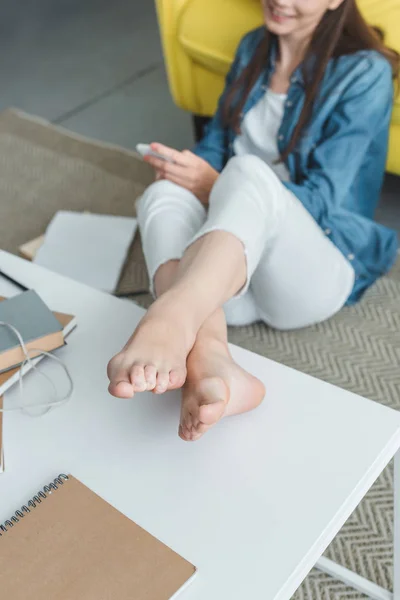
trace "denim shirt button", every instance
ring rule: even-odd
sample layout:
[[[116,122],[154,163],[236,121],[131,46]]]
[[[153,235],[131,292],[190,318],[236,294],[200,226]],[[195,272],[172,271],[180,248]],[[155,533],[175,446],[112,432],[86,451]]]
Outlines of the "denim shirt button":
[[[326,230],[325,228],[325,233],[326,235],[330,235],[331,233],[331,229],[327,228]]]
[[[349,253],[347,257],[349,261],[353,261],[355,259],[355,255],[353,253]]]
[[[284,135],[282,134],[281,133],[278,137],[279,142],[280,141],[283,141],[284,139]]]
[[[267,91],[268,89],[268,85],[264,84],[263,86],[262,84],[262,89],[263,91]]]
[[[288,100],[286,103],[286,105],[287,107],[291,107],[293,103],[292,101]]]

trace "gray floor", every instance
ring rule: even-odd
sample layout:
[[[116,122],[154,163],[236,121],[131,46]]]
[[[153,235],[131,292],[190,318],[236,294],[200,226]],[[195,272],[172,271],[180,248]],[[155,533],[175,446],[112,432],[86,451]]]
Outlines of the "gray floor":
[[[16,2],[5,0],[0,9],[0,70],[1,76],[0,109],[13,106],[41,116],[80,133],[133,148],[137,143],[158,140],[182,148],[193,144],[190,116],[174,106],[168,91],[153,0],[20,0]]]
[[[0,109],[13,106],[46,118],[82,134],[133,148],[137,142],[161,141],[177,148],[191,147],[193,140],[190,116],[174,106],[169,94],[164,67],[153,0],[18,0],[3,0],[0,10]],[[388,176],[377,218],[400,231],[400,177]]]

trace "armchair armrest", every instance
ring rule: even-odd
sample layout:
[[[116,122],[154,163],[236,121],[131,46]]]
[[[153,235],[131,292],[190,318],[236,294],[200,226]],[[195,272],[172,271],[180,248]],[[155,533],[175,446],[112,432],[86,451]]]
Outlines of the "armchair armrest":
[[[186,110],[191,111],[196,104],[195,90],[196,88],[193,78],[193,66],[191,60],[180,44],[177,33],[181,17],[190,0],[156,0],[156,5],[167,72],[171,93],[176,104]]]

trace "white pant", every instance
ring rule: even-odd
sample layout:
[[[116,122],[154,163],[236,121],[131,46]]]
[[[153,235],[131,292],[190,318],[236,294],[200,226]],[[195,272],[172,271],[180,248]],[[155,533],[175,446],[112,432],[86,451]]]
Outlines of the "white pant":
[[[243,242],[247,263],[247,282],[241,293],[225,304],[224,308],[229,325],[245,325],[260,320],[275,328],[282,329],[300,328],[328,319],[342,308],[353,288],[355,276],[353,267],[328,238],[294,194],[285,188],[273,171],[258,157],[248,155],[231,158],[211,191],[208,212],[194,195],[186,189],[164,180],[152,184],[138,201],[137,208],[144,253],[152,288],[155,273],[160,266],[168,261],[181,258],[186,248],[201,236],[216,230],[230,232]]]

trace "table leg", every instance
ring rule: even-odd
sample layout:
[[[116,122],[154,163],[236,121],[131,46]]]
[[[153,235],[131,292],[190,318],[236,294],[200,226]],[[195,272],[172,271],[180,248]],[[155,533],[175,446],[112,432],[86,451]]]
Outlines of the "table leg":
[[[394,515],[393,538],[393,594],[381,587],[346,568],[322,556],[315,566],[318,569],[326,573],[375,600],[400,600],[400,450],[398,450],[394,458]]]
[[[363,594],[374,600],[394,600],[392,593],[350,570],[323,556],[320,559],[315,566],[318,569],[358,591]]]

